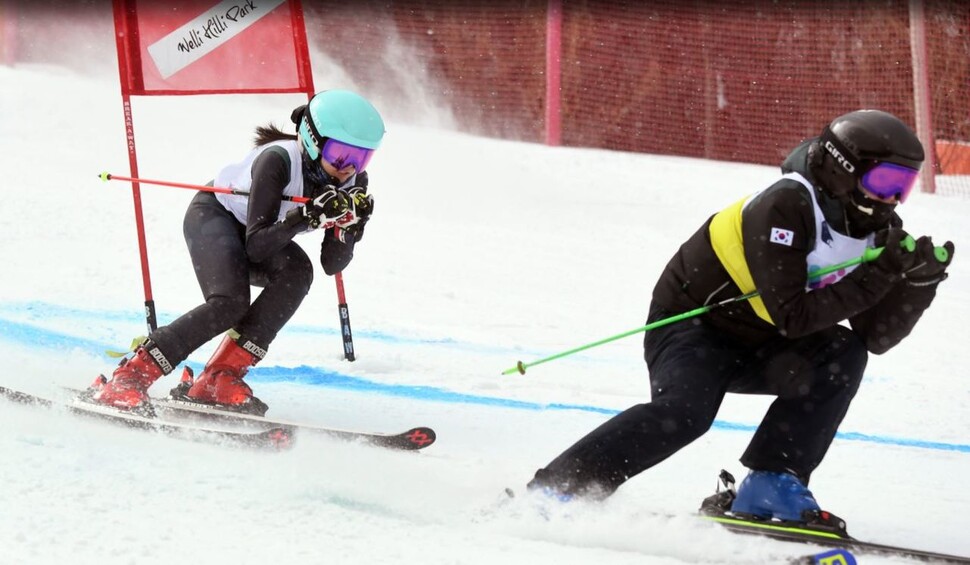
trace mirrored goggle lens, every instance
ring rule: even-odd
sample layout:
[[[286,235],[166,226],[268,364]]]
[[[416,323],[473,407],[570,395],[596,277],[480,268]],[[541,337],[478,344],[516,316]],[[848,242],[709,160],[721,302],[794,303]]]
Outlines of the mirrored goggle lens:
[[[913,188],[918,176],[918,170],[892,163],[879,163],[863,175],[861,182],[863,187],[870,192],[881,198],[887,198],[896,197],[899,202],[905,202]]]
[[[339,170],[351,165],[355,167],[356,172],[360,172],[365,169],[374,152],[374,150],[359,147],[351,145],[333,139],[329,139],[325,142],[321,152],[321,158]]]

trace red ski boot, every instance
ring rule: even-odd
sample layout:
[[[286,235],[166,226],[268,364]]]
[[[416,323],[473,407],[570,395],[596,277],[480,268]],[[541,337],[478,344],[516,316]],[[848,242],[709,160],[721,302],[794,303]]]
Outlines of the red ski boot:
[[[218,406],[229,410],[263,416],[269,407],[253,395],[253,391],[243,380],[250,366],[254,365],[261,359],[240,345],[227,335],[218,347],[200,375],[193,379],[189,371],[184,374],[181,383],[171,391],[172,398]],[[245,344],[253,344],[247,340]]]
[[[153,415],[148,389],[158,378],[172,370],[172,366],[158,348],[150,339],[137,348],[131,358],[123,360],[114,372],[109,382],[102,375],[97,379],[91,398],[93,402],[118,408]]]

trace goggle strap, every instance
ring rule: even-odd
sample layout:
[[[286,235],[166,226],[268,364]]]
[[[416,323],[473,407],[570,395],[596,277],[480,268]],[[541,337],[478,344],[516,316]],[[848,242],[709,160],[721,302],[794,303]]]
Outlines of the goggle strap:
[[[311,118],[309,104],[304,112],[303,118],[307,126],[307,129],[311,136],[311,141],[316,147],[318,154],[322,153],[323,146],[326,140],[319,132],[315,126],[314,122]]]
[[[831,130],[828,125],[825,125],[820,140],[823,146],[822,150],[838,162],[838,157],[832,153],[829,149],[825,147],[825,143],[830,143],[833,147],[852,168],[851,174],[858,174],[859,169],[862,164],[853,152],[849,150],[835,134]],[[849,172],[843,165],[839,164],[839,168]]]

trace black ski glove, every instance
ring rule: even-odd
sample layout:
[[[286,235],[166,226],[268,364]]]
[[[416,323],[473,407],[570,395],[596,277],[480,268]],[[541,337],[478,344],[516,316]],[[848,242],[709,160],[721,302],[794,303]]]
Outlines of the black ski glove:
[[[348,194],[352,199],[355,216],[358,220],[353,224],[339,231],[339,240],[345,243],[358,242],[362,239],[365,226],[373,211],[374,204],[374,200],[372,196],[368,194],[369,177],[365,170],[357,174],[355,186],[347,190]]]
[[[369,177],[367,171],[362,171],[356,175],[355,182],[355,186],[351,188],[346,192],[354,199],[355,214],[360,220],[360,224],[366,223],[373,210],[373,197],[368,195]]]
[[[353,209],[352,200],[345,191],[337,189],[332,185],[326,185],[322,189],[314,190],[310,200],[304,206],[296,208],[287,213],[285,223],[292,226],[304,220],[311,229],[323,228],[328,229],[335,226],[348,225],[354,223],[356,219]]]
[[[368,220],[373,211],[374,201],[372,196],[367,194],[367,187],[356,186],[346,191],[352,200],[356,217],[363,223]]]
[[[873,269],[894,282],[904,277],[904,273],[913,267],[916,258],[916,254],[906,249],[902,244],[904,239],[909,236],[902,228],[891,227],[877,232],[874,243],[876,247],[884,248],[877,259],[869,263]]]
[[[338,232],[338,239],[344,243],[358,242],[362,239],[365,226],[373,210],[373,197],[366,194],[366,188],[358,187],[353,187],[348,191],[348,195],[352,203],[353,218],[353,222],[344,222],[342,226],[338,224],[341,228]]]
[[[948,275],[946,269],[952,260],[955,245],[949,240],[940,248],[939,255],[929,236],[922,236],[916,241],[915,258],[913,265],[903,274],[909,285],[917,287],[934,285],[946,279]]]

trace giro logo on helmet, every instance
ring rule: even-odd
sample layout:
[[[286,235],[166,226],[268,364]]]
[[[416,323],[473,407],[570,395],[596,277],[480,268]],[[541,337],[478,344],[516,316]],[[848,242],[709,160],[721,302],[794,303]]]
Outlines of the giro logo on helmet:
[[[312,125],[311,127],[309,113],[308,111],[304,113],[301,132],[305,132],[309,140],[317,150],[317,152],[322,145],[322,140],[317,135]]]
[[[824,145],[826,149],[847,172],[851,174],[855,172],[855,166],[833,145],[831,141],[826,141]]]

